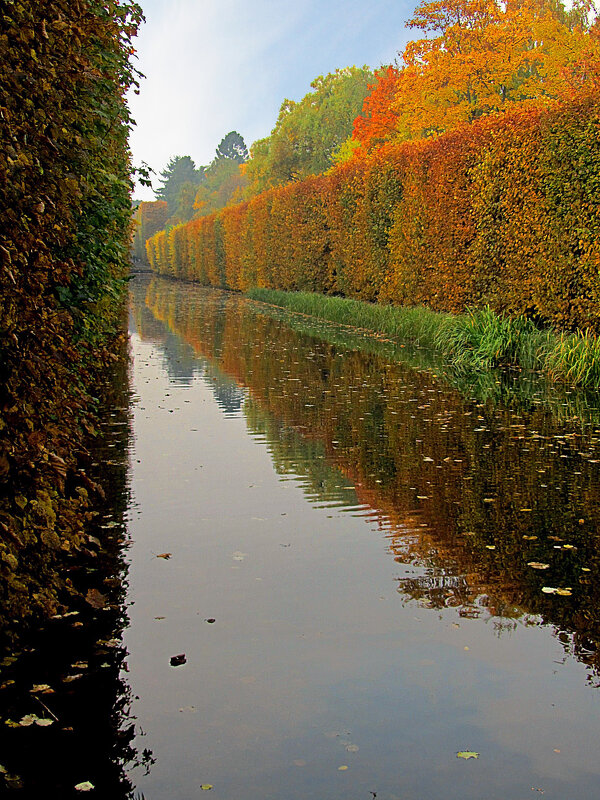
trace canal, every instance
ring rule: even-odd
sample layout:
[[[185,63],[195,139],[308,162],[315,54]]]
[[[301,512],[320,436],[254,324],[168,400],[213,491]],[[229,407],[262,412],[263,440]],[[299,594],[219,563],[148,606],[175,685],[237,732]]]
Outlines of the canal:
[[[545,384],[535,375],[454,375],[428,354],[255,304],[231,294],[139,276],[132,283],[130,405],[110,412],[104,460],[114,464],[114,493],[91,535],[113,537],[99,570],[112,587],[111,604],[96,603],[91,622],[74,629],[72,618],[54,620],[27,649],[20,675],[51,692],[34,694],[53,714],[56,724],[4,731],[1,744],[23,774],[13,789],[59,786],[65,797],[81,795],[73,786],[89,780],[91,797],[196,800],[206,792],[224,800],[519,800],[544,794],[549,798],[592,800],[600,791],[600,483],[600,404],[598,396]],[[30,710],[15,693],[11,720]],[[28,759],[13,755],[16,747],[28,747]],[[47,773],[39,776],[37,752]]]

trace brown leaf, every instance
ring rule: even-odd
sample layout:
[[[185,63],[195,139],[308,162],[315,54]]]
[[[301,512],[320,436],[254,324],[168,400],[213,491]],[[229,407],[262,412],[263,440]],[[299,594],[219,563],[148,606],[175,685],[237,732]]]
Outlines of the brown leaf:
[[[92,607],[96,609],[100,609],[104,608],[107,602],[107,597],[101,593],[97,589],[91,588],[93,589],[89,589],[86,595],[86,600]]]

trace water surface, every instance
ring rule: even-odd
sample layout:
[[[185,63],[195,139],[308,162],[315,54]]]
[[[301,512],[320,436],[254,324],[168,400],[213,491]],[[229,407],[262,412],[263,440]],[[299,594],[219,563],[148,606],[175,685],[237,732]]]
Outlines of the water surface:
[[[203,789],[228,800],[450,798],[526,798],[543,791],[549,798],[596,798],[599,784],[598,608],[599,428],[595,398],[496,374],[487,384],[452,381],[411,354],[403,363],[394,354],[360,344],[339,330],[307,331],[238,297],[181,283],[135,281],[132,300],[133,406],[129,571],[130,622],[124,635],[139,752],[151,750],[155,762],[146,776],[142,765],[128,775],[146,799],[197,798]],[[186,664],[171,667],[171,656],[185,654]],[[456,756],[467,749],[481,755],[467,761]]]

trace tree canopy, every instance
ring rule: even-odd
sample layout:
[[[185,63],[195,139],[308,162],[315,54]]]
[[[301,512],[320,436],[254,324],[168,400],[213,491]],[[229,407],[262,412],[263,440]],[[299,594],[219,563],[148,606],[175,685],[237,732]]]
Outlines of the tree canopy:
[[[547,104],[599,73],[600,43],[592,0],[577,0],[569,10],[558,0],[516,0],[506,3],[495,0],[421,0],[407,26],[426,35],[410,42],[401,54],[401,65],[379,73],[354,128],[354,138],[368,148],[390,138],[416,138],[442,132],[464,122],[471,122],[483,115],[504,110],[516,104]]]
[[[250,149],[250,159],[244,169],[250,183],[250,193],[255,194],[267,188],[303,178],[311,174],[321,173],[332,166],[335,154],[351,134],[354,120],[361,108],[369,86],[373,79],[373,74],[366,66],[359,68],[353,66],[316,78],[311,84],[312,90],[300,101],[284,100],[275,126],[270,136],[255,142]]]
[[[228,159],[240,164],[248,160],[248,150],[242,136],[236,131],[231,131],[223,138],[216,149],[216,159]]]

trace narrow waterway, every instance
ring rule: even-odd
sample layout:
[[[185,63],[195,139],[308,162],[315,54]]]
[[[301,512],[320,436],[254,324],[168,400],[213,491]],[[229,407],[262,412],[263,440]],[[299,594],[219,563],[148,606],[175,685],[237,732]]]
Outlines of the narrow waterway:
[[[140,766],[129,776],[147,800],[197,798],[202,790],[228,800],[451,798],[514,800],[533,796],[595,798],[600,788],[598,662],[598,415],[587,397],[511,386],[512,406],[455,390],[431,370],[415,369],[347,344],[299,333],[239,298],[182,284],[137,280],[132,307],[133,405],[129,571],[130,622],[124,634],[139,750],[147,748],[155,761],[146,775]],[[172,667],[171,657],[182,655],[186,662]]]
[[[543,384],[536,376],[451,374],[427,354],[252,303],[230,294],[139,276],[131,283],[131,379],[105,403],[102,444],[91,467],[108,491],[82,551],[67,557],[73,602],[27,638],[2,617],[2,635],[16,644],[0,664],[0,780],[15,796],[76,798],[85,790],[104,800],[198,800],[204,791],[224,800],[517,800],[542,794],[557,800],[596,800],[600,790],[600,407],[598,396]]]

